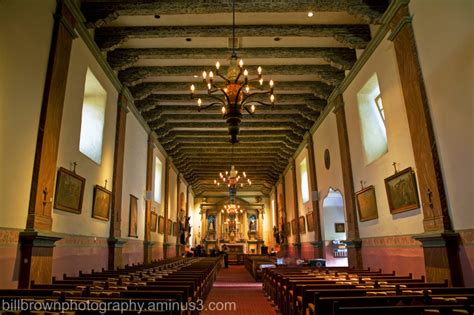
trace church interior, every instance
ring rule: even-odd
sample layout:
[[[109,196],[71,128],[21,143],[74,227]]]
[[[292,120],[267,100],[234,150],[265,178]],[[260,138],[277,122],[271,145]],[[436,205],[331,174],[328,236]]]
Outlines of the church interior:
[[[201,0],[0,0],[0,288],[1,314],[275,314],[474,314],[474,212],[472,198],[474,183],[474,21],[474,1],[467,0],[317,0],[285,1]],[[125,301],[155,305],[179,305],[178,309],[112,308]],[[94,301],[100,309],[80,309],[80,305]],[[59,302],[49,309],[47,302]]]

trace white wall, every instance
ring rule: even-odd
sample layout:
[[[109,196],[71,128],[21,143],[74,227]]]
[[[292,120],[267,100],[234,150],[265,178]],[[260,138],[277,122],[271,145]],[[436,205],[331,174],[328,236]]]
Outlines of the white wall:
[[[140,124],[133,114],[129,111],[127,118],[125,142],[124,159],[123,187],[122,192],[122,216],[121,229],[123,238],[128,238],[129,232],[130,204],[130,194],[138,198],[137,218],[138,226],[138,239],[144,239],[145,213],[145,203],[144,196],[146,189],[146,178],[148,139],[147,133]]]
[[[378,219],[359,223],[361,238],[367,237],[412,234],[423,233],[422,221],[423,217],[420,209],[410,211],[394,215],[390,213],[384,185],[384,178],[394,174],[393,162],[399,163],[399,170],[404,169],[411,166],[416,171],[411,141],[399,74],[393,43],[384,39],[379,46],[343,94],[345,106],[355,191],[360,190],[360,180],[364,181],[366,186],[375,185],[378,213]],[[377,73],[385,114],[385,119],[387,131],[388,152],[377,160],[365,166],[365,162],[358,111],[357,94],[374,73]]]
[[[472,165],[474,161],[474,110],[474,97],[473,93],[474,81],[474,25],[472,15],[474,11],[474,2],[469,0],[431,0],[428,5],[425,0],[411,0],[409,9],[413,17],[413,25],[415,37],[433,123],[436,141],[439,154],[450,214],[455,230],[474,228],[474,215],[472,201],[474,182],[474,169]]]
[[[73,42],[69,67],[63,112],[59,145],[57,167],[71,168],[73,162],[77,162],[76,173],[86,179],[82,209],[82,214],[77,214],[54,209],[52,214],[53,222],[53,231],[63,233],[106,237],[109,233],[109,222],[92,218],[93,187],[97,184],[103,186],[107,179],[107,190],[112,190],[113,165],[115,138],[115,131],[118,94],[113,86],[81,38],[76,38]],[[85,79],[88,66],[107,93],[107,99],[105,111],[105,122],[103,136],[102,161],[100,166],[79,151],[80,131]]]
[[[324,199],[327,195],[330,188],[339,191],[344,197],[344,189],[343,184],[341,160],[335,114],[330,113],[324,120],[313,135],[314,147],[315,156],[318,188],[320,215],[321,222],[324,222],[325,218],[324,213]],[[326,169],[324,161],[324,153],[327,148],[330,153],[330,165],[329,169]],[[325,229],[324,224],[321,224],[321,231],[322,235],[325,235]]]
[[[172,222],[176,222],[177,204],[177,174],[173,167],[170,167],[169,174],[169,192],[168,213],[168,217]],[[174,244],[176,241],[176,237],[172,235],[168,235],[168,242]],[[173,230],[172,233],[173,235]]]
[[[153,153],[153,162],[155,168],[155,160],[156,156],[160,160],[162,165],[161,186],[161,202],[159,203],[152,201],[152,211],[157,213],[159,218],[159,216],[164,216],[165,184],[165,182],[166,160],[165,156],[156,148],[154,148]],[[164,234],[158,234],[158,226],[156,232],[151,231],[151,239],[158,242],[162,243],[163,241]],[[153,186],[155,181],[153,177]]]
[[[308,232],[308,225],[306,221],[306,214],[313,210],[312,205],[312,201],[310,173],[310,163],[307,149],[305,148],[300,153],[295,160],[295,166],[298,194],[298,204],[299,216],[304,216],[305,218],[306,231],[304,234],[300,234],[300,238],[301,242],[310,242],[314,240],[314,232]],[[306,165],[308,177],[309,200],[305,203],[303,203],[302,196],[302,192],[300,164],[306,158]]]
[[[2,119],[0,125],[0,198],[2,205],[0,212],[0,227],[25,228],[28,208],[39,120],[51,41],[53,25],[53,16],[56,6],[56,1],[52,0],[39,1],[35,0],[1,0],[0,5],[0,115]]]
[[[291,222],[295,217],[294,206],[294,194],[293,173],[292,175],[293,170],[290,169],[284,176],[285,180],[285,188],[286,204],[285,206],[286,210],[287,220],[290,224],[290,230],[288,235],[292,237],[289,238],[289,244],[294,243],[296,239],[295,236],[292,231]]]

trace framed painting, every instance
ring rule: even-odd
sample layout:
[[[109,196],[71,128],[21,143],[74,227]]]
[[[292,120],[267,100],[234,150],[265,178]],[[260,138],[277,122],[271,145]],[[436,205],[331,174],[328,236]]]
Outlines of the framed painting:
[[[173,222],[173,235],[175,236],[179,236],[179,226],[178,222]]]
[[[420,207],[415,174],[411,167],[409,167],[385,179],[385,185],[389,206],[390,212],[394,214],[411,210],[416,209]]]
[[[335,223],[335,232],[338,233],[344,233],[345,231],[345,224],[343,223]]]
[[[92,217],[98,219],[106,221],[110,220],[109,219],[110,213],[111,199],[112,193],[108,190],[101,186],[95,184],[94,188],[93,201]]]
[[[165,220],[163,216],[159,216],[158,225],[158,233],[163,234],[164,234],[164,224]]]
[[[129,224],[129,237],[138,237],[138,217],[137,219],[138,211],[138,198],[132,195],[130,195],[130,203]]]
[[[82,210],[83,197],[84,193],[85,182],[85,178],[82,177],[73,172],[61,167],[58,171],[55,194],[54,203],[54,208],[74,213],[80,214]]]
[[[167,230],[167,235],[172,235],[172,225],[173,223],[171,219],[168,219]]]
[[[158,221],[158,217],[156,213],[155,212],[151,212],[151,225],[150,227],[152,232],[157,232]]]
[[[307,228],[308,232],[313,232],[314,230],[314,212],[311,212],[306,214]]]
[[[359,220],[360,222],[376,219],[378,218],[378,213],[376,201],[375,189],[373,185],[365,188],[355,193],[356,196],[357,208],[359,216]]]
[[[287,235],[289,236],[291,233],[291,224],[290,222],[286,222],[285,224],[286,230]]]
[[[298,227],[298,223],[297,219],[294,219],[291,221],[292,235],[296,235],[297,233]]]
[[[306,233],[305,218],[304,216],[300,216],[299,219],[298,224],[299,222],[299,232],[300,234],[304,234]]]

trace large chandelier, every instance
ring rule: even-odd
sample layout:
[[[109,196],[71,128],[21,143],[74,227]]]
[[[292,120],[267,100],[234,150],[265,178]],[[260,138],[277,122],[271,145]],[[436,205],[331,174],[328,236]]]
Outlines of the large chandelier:
[[[239,125],[242,118],[242,114],[245,109],[252,116],[256,109],[256,105],[273,106],[275,99],[273,92],[274,81],[270,80],[268,84],[268,89],[264,89],[264,81],[262,75],[262,69],[259,65],[257,69],[257,76],[254,78],[249,78],[249,71],[245,69],[243,60],[238,58],[235,47],[235,0],[233,2],[233,26],[232,43],[233,49],[226,75],[223,75],[220,71],[220,64],[217,60],[215,67],[215,73],[212,71],[202,73],[203,82],[206,86],[207,90],[207,95],[215,101],[208,105],[204,106],[201,98],[197,98],[198,111],[215,106],[220,106],[223,117],[227,121],[231,144],[239,142],[237,136],[239,133]],[[266,103],[252,99],[255,95],[269,94],[270,103]],[[191,86],[191,98],[194,99],[196,87],[193,83]],[[216,84],[214,77],[219,77],[224,80],[224,84]]]

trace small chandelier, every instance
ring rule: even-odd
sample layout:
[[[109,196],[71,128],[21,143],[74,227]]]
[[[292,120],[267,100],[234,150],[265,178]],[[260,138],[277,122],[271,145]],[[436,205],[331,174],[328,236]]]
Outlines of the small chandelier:
[[[242,116],[244,110],[253,115],[256,109],[256,105],[273,106],[275,99],[273,91],[274,82],[270,79],[268,89],[264,90],[264,81],[262,75],[262,69],[259,65],[257,69],[257,77],[250,79],[248,70],[244,68],[244,64],[243,60],[238,58],[235,48],[235,0],[233,2],[233,50],[226,76],[220,72],[220,64],[217,60],[215,67],[215,73],[212,71],[202,73],[203,82],[206,86],[207,90],[207,96],[216,101],[206,106],[202,106],[202,98],[197,98],[198,111],[209,108],[216,105],[221,107],[221,112],[228,125],[231,144],[239,142],[237,137]],[[270,104],[259,101],[251,100],[254,96],[263,94],[269,95]],[[215,76],[223,79],[225,83],[217,85],[214,81]],[[196,87],[193,83],[191,86],[191,98],[194,99]]]
[[[251,186],[252,183],[251,180],[247,178],[247,176],[245,172],[242,173],[243,179],[239,174],[238,176],[238,172],[232,164],[230,172],[226,171],[225,172],[225,173],[220,172],[220,180],[225,184],[227,184],[229,192],[229,198],[232,205],[235,201],[236,194],[237,192],[237,188],[238,186],[243,187],[245,183]],[[218,187],[221,184],[219,180],[214,180],[214,182]],[[242,179],[246,180],[245,182],[240,180],[242,180]]]
[[[239,213],[243,213],[244,209],[241,209],[240,205],[235,204],[233,203],[229,203],[231,204],[226,204],[222,210],[221,208],[221,213],[226,213],[230,215],[235,215]]]
[[[225,173],[219,173],[220,179],[224,185],[225,183],[230,188],[237,188],[237,186],[243,187],[245,182],[241,181],[242,177],[238,175],[238,171],[236,170],[234,165],[232,165],[230,171],[225,171]],[[248,185],[251,185],[251,180],[247,178],[247,176],[245,172],[242,173],[243,178]],[[215,183],[218,187],[222,183],[218,180],[214,180],[214,185]]]

